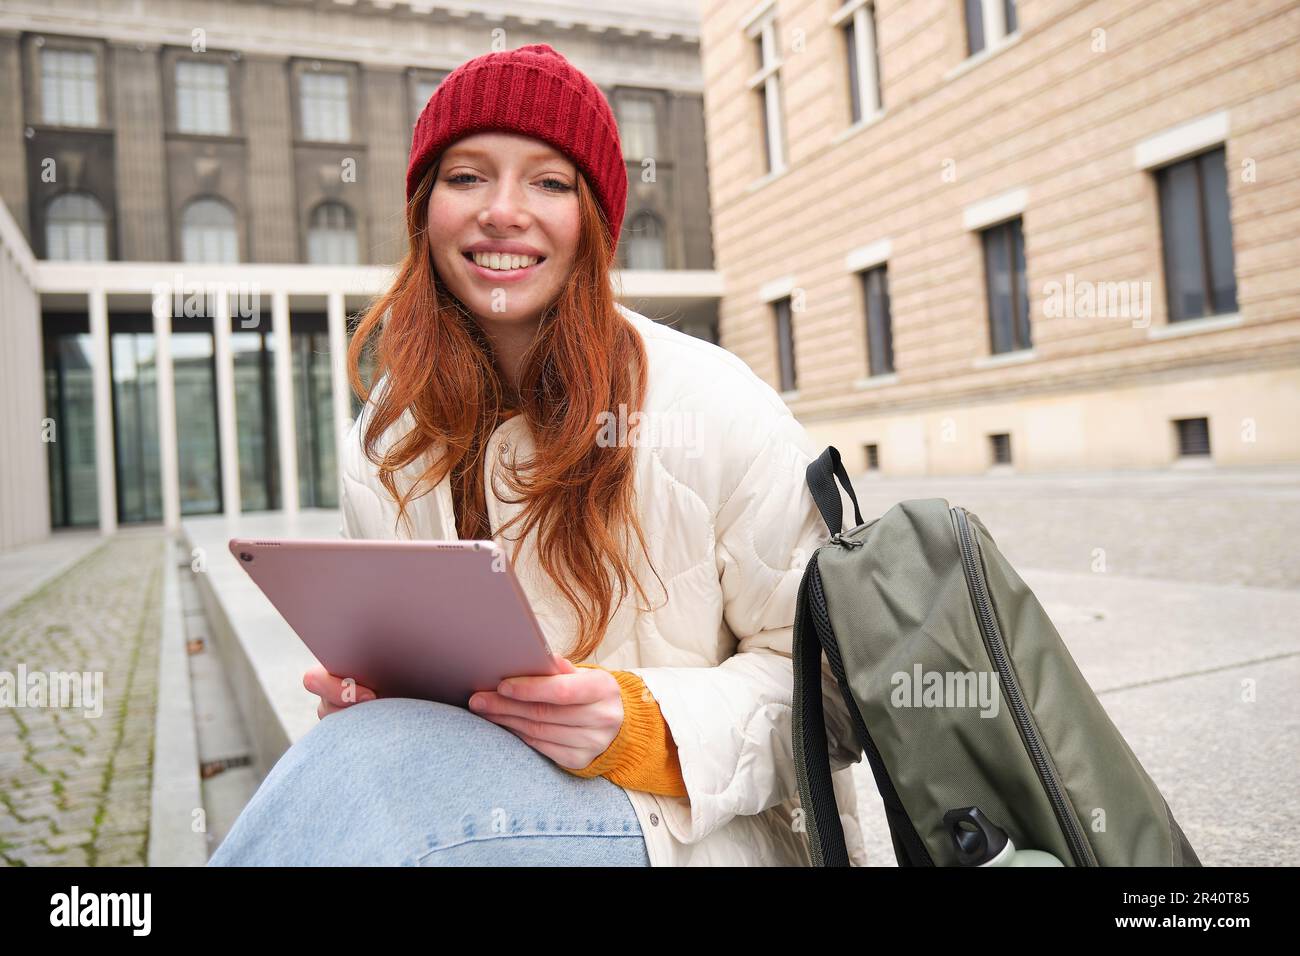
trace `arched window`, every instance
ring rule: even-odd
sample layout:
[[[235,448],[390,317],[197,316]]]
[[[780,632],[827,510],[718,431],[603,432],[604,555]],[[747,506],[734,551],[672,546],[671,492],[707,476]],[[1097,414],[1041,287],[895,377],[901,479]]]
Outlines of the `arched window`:
[[[308,263],[320,265],[356,265],[359,261],[355,217],[347,205],[334,201],[326,201],[316,206],[311,215],[308,237]]]
[[[239,261],[238,239],[235,212],[225,201],[211,198],[193,200],[185,207],[182,217],[182,261],[197,263],[233,263]]]
[[[83,193],[67,193],[54,198],[48,203],[45,221],[47,258],[53,260],[106,261],[108,242],[107,217],[101,204],[93,196]]]
[[[661,270],[666,268],[665,262],[664,231],[659,218],[652,212],[642,211],[633,218],[629,226],[627,240],[629,269]]]

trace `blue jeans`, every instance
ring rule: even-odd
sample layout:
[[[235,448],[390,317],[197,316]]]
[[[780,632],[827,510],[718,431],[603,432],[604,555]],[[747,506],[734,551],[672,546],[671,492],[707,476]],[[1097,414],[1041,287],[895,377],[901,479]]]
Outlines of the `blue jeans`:
[[[213,866],[376,865],[427,866],[521,865],[650,866],[640,825],[625,790],[602,777],[582,778],[572,775],[505,728],[460,707],[407,698],[383,698],[354,704],[324,718],[279,758],[208,863]]]

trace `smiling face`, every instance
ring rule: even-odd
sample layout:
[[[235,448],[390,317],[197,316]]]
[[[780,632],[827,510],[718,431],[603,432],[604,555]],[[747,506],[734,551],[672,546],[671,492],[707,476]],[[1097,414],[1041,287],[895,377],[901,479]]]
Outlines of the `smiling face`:
[[[580,227],[575,165],[563,154],[540,140],[512,133],[486,131],[456,141],[442,154],[427,209],[428,239],[436,272],[448,288],[483,324],[499,328],[532,326],[559,294],[573,267]]]

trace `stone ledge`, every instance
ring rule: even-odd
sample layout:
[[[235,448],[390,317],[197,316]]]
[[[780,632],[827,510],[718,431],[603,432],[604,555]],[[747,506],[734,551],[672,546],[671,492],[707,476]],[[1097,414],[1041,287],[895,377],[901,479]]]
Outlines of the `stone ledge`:
[[[196,573],[196,581],[213,640],[252,745],[254,768],[262,778],[289,747],[317,723],[317,698],[301,686],[303,673],[316,663],[315,658],[229,551],[228,542],[233,537],[338,539],[339,514],[336,510],[308,509],[291,518],[276,511],[228,518],[221,515],[184,519],[180,536],[189,554],[200,548],[207,570]]]
[[[193,810],[203,807],[199,774],[198,748],[177,565],[178,555],[174,539],[169,534],[163,541],[163,590],[160,620],[160,643],[147,861],[149,866],[204,866],[208,857],[205,833],[192,830]]]

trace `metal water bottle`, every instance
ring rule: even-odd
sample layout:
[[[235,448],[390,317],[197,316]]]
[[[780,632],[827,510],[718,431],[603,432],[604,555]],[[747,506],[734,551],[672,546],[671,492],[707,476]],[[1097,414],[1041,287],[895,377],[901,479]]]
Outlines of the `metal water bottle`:
[[[1006,832],[987,818],[977,806],[949,810],[944,816],[944,824],[954,842],[960,864],[964,866],[1039,866],[1060,867],[1065,865],[1052,854],[1037,850],[1017,850]]]

